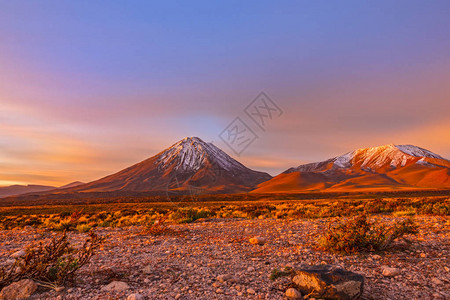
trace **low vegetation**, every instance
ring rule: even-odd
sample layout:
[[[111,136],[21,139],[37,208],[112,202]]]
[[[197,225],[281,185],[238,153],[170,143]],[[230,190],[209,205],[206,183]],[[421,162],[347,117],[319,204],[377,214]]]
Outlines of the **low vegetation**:
[[[9,266],[0,268],[0,289],[5,286],[13,282],[23,279],[32,279],[44,286],[51,287],[63,286],[69,280],[73,280],[76,272],[83,266],[88,263],[101,243],[101,239],[92,232],[83,244],[81,248],[74,248],[67,239],[66,231],[58,237],[54,237],[49,243],[45,245],[41,242],[37,245],[31,245],[27,247],[23,256],[16,258],[15,262]]]
[[[161,235],[169,232],[171,230],[170,229],[166,221],[168,216],[163,216],[156,220],[146,225],[144,230],[143,232],[144,234],[155,235]]]
[[[273,199],[265,199],[260,201],[238,202],[200,202],[175,205],[166,203],[128,203],[97,205],[83,205],[73,212],[73,206],[62,206],[18,208],[12,207],[0,208],[0,228],[5,230],[30,226],[58,231],[77,231],[82,233],[87,232],[96,227],[122,227],[140,225],[155,231],[162,230],[157,221],[164,217],[164,224],[171,223],[189,223],[204,218],[269,218],[284,219],[346,217],[364,214],[370,215],[377,214],[392,214],[396,216],[433,215],[450,215],[450,204],[449,197],[420,197],[418,198],[359,199],[285,201]]]
[[[326,231],[320,239],[319,242],[324,249],[336,252],[349,253],[375,251],[382,251],[391,247],[396,239],[405,239],[407,235],[417,234],[417,224],[410,218],[395,222],[391,225],[384,224],[375,218],[371,220],[365,213],[357,216],[338,223],[330,222]]]

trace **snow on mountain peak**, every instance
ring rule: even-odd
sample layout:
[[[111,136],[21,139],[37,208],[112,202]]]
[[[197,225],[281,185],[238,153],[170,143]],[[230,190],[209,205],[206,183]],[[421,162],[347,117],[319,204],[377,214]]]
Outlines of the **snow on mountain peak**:
[[[443,158],[425,149],[411,145],[399,145],[389,144],[382,146],[358,149],[333,159],[333,163],[334,167],[343,168],[347,168],[356,165],[360,166],[362,169],[371,170],[376,170],[385,167],[396,168],[405,166],[406,164],[419,158],[427,157],[428,158],[432,158],[443,159]]]
[[[395,147],[404,153],[405,153],[412,156],[419,157],[426,157],[440,159],[444,159],[444,158],[428,150],[412,145],[395,145]]]
[[[157,161],[161,167],[174,166],[174,169],[178,171],[197,171],[208,162],[215,165],[215,167],[222,168],[229,171],[238,169],[239,170],[247,169],[243,165],[233,159],[220,149],[211,143],[207,143],[197,137],[187,137],[176,143],[164,151],[160,153]]]

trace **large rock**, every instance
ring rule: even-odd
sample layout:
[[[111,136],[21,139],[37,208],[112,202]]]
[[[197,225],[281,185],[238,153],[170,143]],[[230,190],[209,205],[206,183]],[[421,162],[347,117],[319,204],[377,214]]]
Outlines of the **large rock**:
[[[294,283],[303,294],[311,294],[311,296],[316,298],[349,300],[358,299],[361,295],[363,291],[364,278],[362,275],[354,273],[332,265],[318,265],[296,271],[297,272],[293,280]]]
[[[36,284],[33,280],[28,279],[24,279],[17,282],[15,282],[3,288],[0,293],[0,299],[3,300],[13,300],[28,299],[37,289],[38,288]]]

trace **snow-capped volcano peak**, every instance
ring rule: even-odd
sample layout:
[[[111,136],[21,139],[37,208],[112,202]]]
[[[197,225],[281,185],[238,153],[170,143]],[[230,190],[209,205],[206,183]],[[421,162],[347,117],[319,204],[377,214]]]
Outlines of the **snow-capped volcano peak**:
[[[176,143],[158,155],[157,163],[164,168],[171,166],[177,171],[196,171],[198,170],[207,164],[229,171],[235,170],[235,171],[247,169],[243,165],[230,157],[224,152],[213,144],[204,142],[204,141],[197,137],[188,137]]]
[[[350,168],[348,167],[356,166],[364,170],[376,170],[386,168],[395,169],[393,168],[403,167],[408,164],[417,162],[419,158],[432,158],[443,159],[442,157],[427,150],[413,145],[399,145],[390,144],[382,146],[365,148],[358,149],[333,159],[333,166],[340,168]]]
[[[341,168],[347,168],[352,166],[356,166],[364,170],[376,170],[386,168],[394,169],[399,167],[403,167],[408,164],[413,163],[423,163],[424,158],[444,159],[442,157],[427,150],[413,145],[399,145],[389,144],[383,146],[364,148],[358,149],[333,159],[333,166]]]
[[[156,155],[129,167],[116,173],[73,189],[77,191],[148,191],[167,192],[168,190],[187,191],[192,187],[200,188],[206,191],[214,193],[223,192],[236,192],[249,191],[258,184],[271,178],[269,174],[252,170],[239,163],[217,147],[211,143],[207,143],[197,137],[187,137],[174,144]]]
[[[405,189],[426,188],[450,189],[450,161],[428,150],[412,145],[401,145],[389,144],[382,146],[358,149],[324,161],[306,164],[291,168],[270,180],[260,185],[254,192],[282,192],[293,191],[297,192],[306,190],[317,191],[327,190],[332,191],[377,190]]]
[[[407,165],[414,164],[430,165],[430,159],[435,159],[443,161],[449,161],[428,150],[412,145],[399,145],[389,144],[377,147],[361,148],[356,150],[334,158],[321,162],[307,164],[287,170],[286,172],[300,171],[307,172],[323,172],[328,170],[345,169],[359,169],[367,171],[390,170],[399,168]]]

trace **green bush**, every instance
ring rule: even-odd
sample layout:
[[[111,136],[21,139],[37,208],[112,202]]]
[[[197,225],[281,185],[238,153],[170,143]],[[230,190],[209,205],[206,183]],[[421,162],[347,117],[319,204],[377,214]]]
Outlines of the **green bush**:
[[[348,253],[374,251],[380,251],[388,249],[396,238],[404,238],[405,235],[417,233],[417,226],[411,218],[397,222],[390,226],[385,224],[381,224],[377,221],[370,221],[365,214],[363,214],[339,223],[333,227],[333,222],[330,222],[326,231],[319,239],[319,244],[325,249],[330,251]]]

